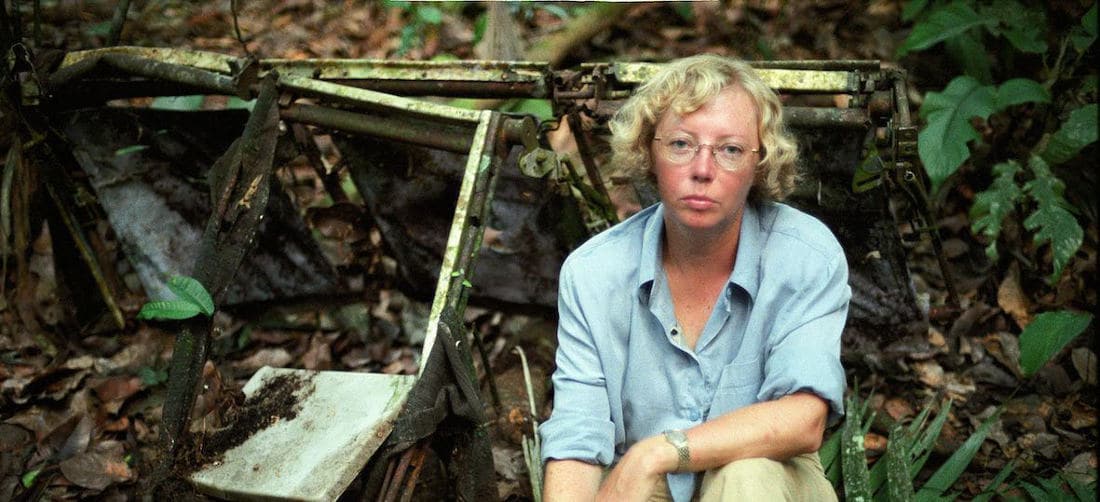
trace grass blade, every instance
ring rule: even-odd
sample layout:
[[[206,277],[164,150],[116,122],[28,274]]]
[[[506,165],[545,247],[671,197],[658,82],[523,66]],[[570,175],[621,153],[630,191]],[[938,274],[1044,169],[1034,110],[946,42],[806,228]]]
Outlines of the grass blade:
[[[938,498],[948,489],[952,486],[966,468],[988,435],[994,423],[999,420],[1001,410],[998,410],[985,420],[952,456],[934,473],[917,494],[917,500],[926,500],[930,498]]]
[[[834,488],[838,488],[840,484],[840,467],[838,461],[841,434],[839,430],[829,436],[822,445],[818,453],[827,477]]]
[[[950,414],[950,409],[953,402],[949,400],[945,404],[942,409],[924,431],[919,441],[917,441],[911,452],[911,457],[915,459],[911,466],[911,478],[915,478],[931,455],[931,450],[942,430],[943,425]]]
[[[985,489],[985,490],[974,498],[972,502],[987,502],[997,495],[997,489],[1011,474],[1017,465],[1018,459],[1014,459],[1004,466]]]

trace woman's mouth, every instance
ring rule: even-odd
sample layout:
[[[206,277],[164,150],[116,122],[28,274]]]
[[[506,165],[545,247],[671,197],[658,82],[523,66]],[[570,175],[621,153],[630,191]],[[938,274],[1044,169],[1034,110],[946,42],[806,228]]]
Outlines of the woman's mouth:
[[[713,207],[717,204],[714,200],[702,195],[694,195],[690,196],[684,197],[681,200],[688,208],[698,210],[705,210]]]

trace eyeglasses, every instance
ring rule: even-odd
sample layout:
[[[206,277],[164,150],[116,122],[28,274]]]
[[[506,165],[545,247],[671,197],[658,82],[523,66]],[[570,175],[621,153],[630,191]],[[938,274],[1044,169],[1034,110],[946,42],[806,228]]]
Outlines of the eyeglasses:
[[[745,166],[751,158],[750,153],[759,153],[759,149],[748,149],[743,146],[733,142],[726,142],[718,145],[702,144],[697,144],[694,139],[689,136],[678,136],[668,137],[654,137],[654,141],[657,142],[659,153],[668,161],[677,165],[683,165],[691,162],[703,147],[707,147],[710,151],[718,166],[727,171],[736,171]]]

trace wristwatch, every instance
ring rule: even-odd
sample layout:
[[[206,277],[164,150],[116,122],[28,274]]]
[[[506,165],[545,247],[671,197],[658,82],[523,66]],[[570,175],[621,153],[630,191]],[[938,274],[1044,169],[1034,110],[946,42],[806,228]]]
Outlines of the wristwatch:
[[[686,472],[690,463],[690,452],[686,436],[682,430],[667,430],[662,433],[665,438],[672,446],[676,448],[678,457],[678,464],[675,472]]]

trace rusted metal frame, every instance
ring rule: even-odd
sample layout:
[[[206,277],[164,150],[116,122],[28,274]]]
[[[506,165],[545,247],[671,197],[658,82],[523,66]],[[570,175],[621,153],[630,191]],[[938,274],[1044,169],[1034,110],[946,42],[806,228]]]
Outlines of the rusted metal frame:
[[[281,74],[327,81],[384,92],[407,95],[431,95],[479,98],[523,97],[540,98],[549,95],[547,83],[553,73],[546,62],[466,60],[462,61],[419,61],[312,59],[304,60],[266,59],[258,62],[262,74],[273,70]],[[70,80],[72,74],[94,66],[104,55],[121,55],[137,57],[223,74],[231,74],[246,66],[247,60],[212,52],[165,48],[127,47],[112,47],[68,53],[59,68],[60,80]]]
[[[457,153],[466,153],[473,136],[469,129],[453,125],[445,126],[425,120],[396,117],[385,117],[377,115],[309,105],[290,105],[280,111],[280,115],[284,120],[354,133],[370,135],[390,140],[436,148]]]
[[[547,83],[552,72],[548,63],[542,62],[473,60],[455,61],[407,61],[354,59],[348,60],[318,59],[300,60],[268,59],[261,62],[262,69],[277,71],[281,74],[312,78],[326,81],[355,82],[354,87],[365,86],[402,94],[408,93],[422,95],[438,91],[450,96],[477,97],[545,97],[548,93]]]
[[[871,125],[871,119],[866,110],[861,108],[824,108],[802,107],[783,107],[784,122],[790,125],[801,127],[833,127],[859,129],[865,129]]]
[[[496,177],[497,166],[493,158],[503,115],[489,111],[480,111],[480,119],[471,144],[448,239],[444,253],[424,341],[424,354],[429,354],[439,328],[443,309],[450,307],[461,316],[464,311],[473,271],[473,264],[481,243],[487,218],[492,187]],[[421,367],[420,374],[425,370]]]
[[[570,129],[573,135],[589,181],[595,190],[604,197],[610,200],[610,196],[597,167],[593,159],[593,155],[587,137],[584,132],[582,122],[578,111],[574,110],[567,113],[567,118]]]
[[[921,177],[914,169],[915,162],[918,158],[917,137],[917,129],[911,122],[905,71],[896,70],[891,73],[896,114],[893,135],[894,151],[895,155],[894,164],[901,177],[899,181],[903,189],[912,199],[920,219],[924,220],[924,227],[919,230],[930,235],[934,251],[947,290],[950,307],[959,308],[961,304],[950,265],[947,261],[938,227],[932,217],[927,192]]]
[[[260,66],[266,70],[275,70],[282,74],[308,77],[326,80],[333,79],[411,80],[435,80],[499,82],[535,82],[543,80],[550,69],[549,63],[533,61],[470,60],[450,61],[423,61],[364,59],[334,59],[317,58],[301,60],[281,59],[263,59]]]
[[[273,78],[261,84],[257,102],[241,136],[211,168],[210,179],[212,206],[193,273],[219,304],[241,261],[254,244],[253,240],[266,207],[277,131],[277,89]],[[193,318],[184,322],[177,335],[169,368],[168,394],[163,407],[163,461],[155,478],[164,478],[173,465],[181,440],[186,433],[205,362],[209,352],[212,322],[210,318]]]
[[[335,168],[330,172],[325,169],[323,157],[311,133],[304,124],[290,124],[291,131],[300,151],[307,157],[316,175],[320,178],[325,189],[331,196],[335,204],[349,201],[348,197],[340,183],[339,171]]]
[[[392,473],[392,478],[387,478],[377,500],[381,502],[395,502],[399,493],[401,494],[400,502],[408,502],[412,496],[426,457],[427,450],[431,444],[423,441],[413,448],[405,451],[400,458],[396,469]],[[411,471],[406,479],[406,473],[411,465]]]
[[[246,88],[240,88],[233,78],[208,71],[191,67],[163,62],[152,59],[122,54],[104,54],[99,61],[131,74],[160,80],[164,80],[211,90],[222,94],[233,95],[246,99],[251,98],[251,91]]]
[[[388,114],[399,114],[410,117],[465,124],[477,124],[481,119],[478,110],[470,110],[373,91],[294,75],[279,75],[279,86],[285,91],[308,97],[313,97],[358,108],[378,110]]]
[[[415,80],[346,79],[325,79],[330,82],[382,92],[407,96],[437,96],[441,97],[498,99],[503,98],[544,98],[546,94],[545,85],[526,82],[474,82]]]
[[[229,74],[233,73],[235,68],[243,68],[246,64],[246,60],[220,53],[171,48],[123,46],[68,52],[58,68],[63,69],[89,59],[96,60],[105,55],[112,54],[127,55],[156,60],[168,64],[181,65],[216,73]]]
[[[413,469],[406,482],[404,491],[400,502],[410,502],[414,492],[415,486],[418,480],[424,464],[427,450],[426,445],[416,449],[412,461]]]
[[[757,69],[758,74],[771,88],[780,93],[856,93],[861,91],[857,72],[833,70],[816,70],[779,68],[769,69]],[[591,68],[592,73],[602,72],[612,77],[615,83],[627,85],[638,85],[648,80],[662,68],[663,64],[653,63],[612,63],[606,66],[596,65],[588,66],[582,65],[582,68]]]
[[[775,60],[773,61],[750,61],[749,64],[756,69],[784,69],[830,71],[849,71],[872,72],[879,71],[881,67],[881,60]]]

